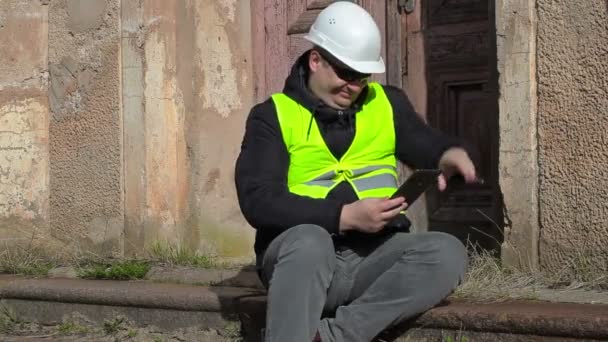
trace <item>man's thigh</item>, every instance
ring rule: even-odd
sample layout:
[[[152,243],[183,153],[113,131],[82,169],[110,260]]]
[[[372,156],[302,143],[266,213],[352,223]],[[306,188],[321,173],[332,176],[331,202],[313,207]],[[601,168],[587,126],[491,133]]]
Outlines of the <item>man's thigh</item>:
[[[401,242],[409,233],[390,233],[392,234],[376,237],[372,237],[348,243],[342,248],[339,247],[336,253],[336,266],[332,282],[328,291],[328,296],[325,309],[329,314],[339,306],[348,304],[360,296],[379,276],[392,267],[404,252]],[[404,237],[399,236],[404,234]]]
[[[426,237],[427,233],[418,233],[396,232],[364,245],[354,246],[353,250],[362,258],[353,271],[353,282],[348,301],[352,301],[361,296],[372,284],[376,280],[384,273],[396,264],[409,249],[414,248]]]
[[[298,251],[293,251],[296,258],[302,262],[308,261],[311,263],[319,262],[322,255],[332,259],[331,265],[333,268],[333,261],[334,249],[330,234],[320,226],[306,224],[290,228],[282,233],[273,240],[263,254],[261,261],[258,265],[261,279],[264,284],[267,288],[272,277],[279,258],[288,252],[286,249],[289,244],[297,246]],[[294,276],[299,270],[294,269]]]

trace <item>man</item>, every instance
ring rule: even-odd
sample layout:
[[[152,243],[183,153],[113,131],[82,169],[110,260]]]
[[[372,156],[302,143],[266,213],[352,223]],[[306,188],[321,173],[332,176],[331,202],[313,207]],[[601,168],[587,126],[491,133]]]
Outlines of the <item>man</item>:
[[[407,198],[388,199],[397,188],[396,159],[417,168],[440,168],[443,172],[438,181],[440,190],[445,189],[448,177],[459,172],[468,183],[476,180],[475,169],[467,153],[457,142],[428,127],[420,120],[403,92],[396,88],[369,82],[370,74],[385,72],[385,67],[381,55],[381,36],[377,25],[364,9],[351,2],[335,2],[320,13],[306,38],[314,45],[296,61],[286,81],[283,92],[254,107],[249,115],[241,152],[237,162],[235,178],[241,210],[248,221],[256,230],[255,250],[259,275],[269,291],[265,341],[369,341],[390,325],[418,314],[436,305],[457,287],[466,267],[466,252],[462,243],[450,235],[437,232],[408,234],[410,223],[402,213],[407,207]]]

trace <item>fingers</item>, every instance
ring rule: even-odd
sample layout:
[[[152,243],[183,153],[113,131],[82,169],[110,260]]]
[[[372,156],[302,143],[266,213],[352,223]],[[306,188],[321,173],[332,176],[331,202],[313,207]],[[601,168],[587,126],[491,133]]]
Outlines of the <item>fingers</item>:
[[[446,177],[442,174],[438,176],[438,188],[440,191],[444,191],[445,190],[447,186],[447,182]]]
[[[403,197],[397,197],[399,198],[391,199],[387,199],[383,201],[380,202],[379,207],[380,211],[383,212],[390,210],[399,206],[406,201]]]
[[[396,208],[382,212],[380,215],[381,220],[385,221],[389,221],[390,220],[399,214],[405,209],[407,208],[408,204],[404,202]]]
[[[467,183],[472,183],[477,181],[477,178],[475,168],[470,160],[469,160],[463,164],[466,164],[460,166],[460,171],[464,178]]]

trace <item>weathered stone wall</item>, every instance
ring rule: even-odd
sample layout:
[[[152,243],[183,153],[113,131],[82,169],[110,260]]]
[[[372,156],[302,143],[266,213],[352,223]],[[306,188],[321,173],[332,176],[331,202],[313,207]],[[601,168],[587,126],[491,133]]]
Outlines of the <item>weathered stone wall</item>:
[[[249,259],[252,254],[253,231],[241,217],[233,184],[234,163],[240,147],[246,116],[253,103],[251,56],[251,23],[249,2],[236,0],[196,1],[171,1],[67,0],[47,1],[5,0],[0,3],[0,132],[0,239],[4,241],[36,237],[45,242],[53,241],[67,251],[87,251],[116,256],[140,254],[153,242],[163,240],[221,256]]]
[[[237,204],[233,181],[234,162],[238,153],[247,113],[252,103],[250,20],[249,2],[235,1],[192,1],[163,1],[123,2],[123,99],[125,123],[126,248],[128,253],[137,253],[155,241],[165,240],[226,257],[251,256],[252,232],[242,218]]]
[[[47,52],[48,40],[48,7],[40,1],[16,0],[2,0],[0,4],[0,170],[0,242],[24,241],[49,234],[48,226],[49,212],[49,152],[48,141],[49,109],[47,97],[48,81]]]
[[[571,2],[552,0],[536,0],[538,15],[538,119],[540,186],[540,261],[543,268],[558,271],[568,265],[584,264],[608,271],[608,175],[608,2],[599,0]]]
[[[124,209],[122,175],[122,120],[120,98],[120,0],[99,1],[91,0],[58,0],[49,2],[49,60],[50,82],[49,96],[51,115],[49,130],[50,142],[50,222],[52,235],[73,247],[107,254],[122,255]]]

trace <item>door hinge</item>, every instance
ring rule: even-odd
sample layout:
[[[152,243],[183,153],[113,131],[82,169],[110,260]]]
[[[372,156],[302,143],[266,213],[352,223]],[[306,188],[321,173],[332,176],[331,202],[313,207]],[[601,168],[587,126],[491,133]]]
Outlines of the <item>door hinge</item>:
[[[407,14],[411,13],[414,11],[415,5],[415,0],[398,0],[398,7],[400,12],[404,12]]]

